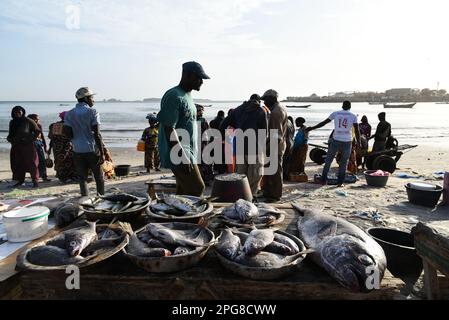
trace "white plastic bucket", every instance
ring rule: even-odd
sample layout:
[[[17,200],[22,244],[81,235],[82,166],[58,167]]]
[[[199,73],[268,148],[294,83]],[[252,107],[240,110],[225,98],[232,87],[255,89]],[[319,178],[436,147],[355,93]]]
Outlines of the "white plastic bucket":
[[[45,235],[48,231],[48,217],[50,213],[50,209],[42,206],[38,206],[34,207],[28,207],[8,212],[3,215],[3,222],[9,242],[25,242],[37,239]]]

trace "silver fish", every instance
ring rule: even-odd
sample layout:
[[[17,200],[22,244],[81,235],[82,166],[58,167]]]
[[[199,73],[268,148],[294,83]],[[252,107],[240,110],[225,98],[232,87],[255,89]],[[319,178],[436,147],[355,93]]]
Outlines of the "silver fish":
[[[380,245],[367,234],[356,226],[343,219],[331,216],[315,210],[311,210],[300,207],[298,204],[292,204],[301,216],[298,221],[299,238],[304,241],[305,245],[315,250],[311,255],[312,260],[323,268],[335,279],[343,286],[355,292],[370,292],[373,288],[367,287],[368,277],[375,275],[379,275],[379,284],[383,277],[387,265],[385,254]]]
[[[292,254],[296,254],[300,252],[300,250],[298,246],[295,241],[294,241],[290,238],[279,233],[275,233],[274,236],[274,241],[280,243],[289,247],[292,253]]]
[[[285,236],[281,235],[277,233],[274,233],[274,239],[279,239],[278,235],[279,236],[286,238],[292,241],[295,246],[296,246],[297,250],[291,249],[293,248],[283,243],[277,241],[274,241],[264,248],[263,251],[274,253],[282,255],[293,255],[299,253],[299,249],[295,242],[294,241]],[[234,229],[233,231],[239,238],[242,243],[245,243],[249,236],[249,233],[248,233]]]
[[[222,214],[226,217],[233,220],[239,220],[240,218],[239,214],[235,208],[235,205],[232,205],[232,206],[224,208],[222,211]]]
[[[64,232],[50,240],[46,243],[47,245],[54,246],[67,250],[67,253],[71,256],[77,256],[81,255],[82,251],[91,243],[97,239],[96,226],[96,222],[90,222],[86,221],[87,225],[80,227],[68,230]]]
[[[220,236],[216,245],[216,248],[218,252],[227,258],[231,260],[234,260],[238,254],[240,250],[241,244],[240,238],[238,236],[234,235],[232,231],[230,229],[226,229],[224,230],[223,230]]]
[[[198,247],[206,245],[207,240],[207,236],[203,232],[202,228],[198,228],[195,230],[173,230],[160,224],[154,223],[150,223],[146,228],[149,233],[154,237],[168,244],[178,246]]]
[[[126,232],[130,235],[129,242],[126,248],[127,252],[132,255],[144,257],[161,257],[170,256],[171,252],[163,248],[149,248],[146,243],[142,242],[139,238],[136,233],[134,233],[129,223],[123,223],[119,222],[119,224],[123,229]]]
[[[237,212],[239,216],[240,221],[243,222],[247,222],[254,218],[258,216],[258,210],[256,206],[251,202],[241,199],[239,199],[234,205]]]
[[[243,250],[246,255],[252,256],[256,255],[263,250],[274,241],[274,230],[270,229],[255,229],[250,232],[248,237],[244,243]]]
[[[70,257],[66,250],[55,246],[46,245],[44,246],[34,247],[28,252],[27,256],[27,260],[31,263],[36,265],[45,266],[55,266],[68,265],[77,264],[85,259],[79,256]]]

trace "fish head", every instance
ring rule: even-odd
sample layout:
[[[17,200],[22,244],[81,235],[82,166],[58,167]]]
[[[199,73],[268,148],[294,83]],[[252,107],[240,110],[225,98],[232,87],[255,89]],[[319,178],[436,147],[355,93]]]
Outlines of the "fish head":
[[[66,238],[66,245],[67,251],[70,256],[79,256],[84,248],[89,244],[87,238],[82,235],[84,234],[78,233],[77,234],[69,235]]]
[[[382,276],[383,272],[376,260],[368,251],[367,245],[361,239],[345,234],[327,238],[323,243],[320,250],[321,260],[326,270],[341,283],[345,287],[355,292],[370,292],[372,289],[367,288],[371,278],[376,275]]]

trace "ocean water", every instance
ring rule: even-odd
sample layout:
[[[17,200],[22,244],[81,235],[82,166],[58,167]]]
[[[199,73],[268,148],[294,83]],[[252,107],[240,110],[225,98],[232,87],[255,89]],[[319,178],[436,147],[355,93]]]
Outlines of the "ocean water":
[[[440,146],[449,148],[449,111],[449,104],[419,103],[412,109],[384,109],[382,105],[370,105],[366,103],[354,103],[351,111],[359,116],[359,120],[365,114],[373,128],[373,134],[378,123],[377,114],[384,111],[387,113],[387,121],[391,122],[393,135],[397,138],[400,144],[410,144]],[[94,107],[100,112],[102,134],[105,144],[109,147],[135,147],[143,131],[148,125],[145,117],[147,113],[156,112],[160,109],[159,103],[97,103]],[[46,136],[48,135],[48,128],[50,124],[59,120],[58,116],[60,112],[69,110],[74,107],[74,103],[64,106],[65,102],[33,102],[31,103],[0,103],[0,149],[9,149],[9,145],[6,140],[12,107],[17,104],[22,105],[26,110],[28,114],[35,113],[39,114]],[[294,118],[301,116],[305,118],[308,126],[314,125],[325,119],[333,112],[341,109],[341,103],[313,103],[309,109],[298,109],[288,108],[288,114]],[[205,108],[205,116],[209,121],[213,119],[219,110],[227,111],[240,105],[237,101],[227,103],[209,103],[213,106]],[[326,141],[334,126],[329,124],[321,129],[311,132],[310,143],[321,144]],[[284,105],[302,105],[310,103],[284,103]]]

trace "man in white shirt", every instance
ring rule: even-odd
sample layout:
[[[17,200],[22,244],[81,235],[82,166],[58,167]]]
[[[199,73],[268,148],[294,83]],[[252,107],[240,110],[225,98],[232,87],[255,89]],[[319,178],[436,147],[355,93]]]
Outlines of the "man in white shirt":
[[[353,127],[355,133],[356,143],[359,147],[360,143],[360,136],[357,116],[349,111],[351,108],[351,101],[343,101],[343,110],[332,113],[329,118],[320,123],[315,126],[310,128],[310,130],[314,130],[324,126],[333,120],[335,128],[332,136],[329,141],[329,146],[325,163],[322,175],[322,183],[326,185],[329,169],[338,151],[343,155],[339,165],[338,180],[338,186],[343,186],[344,181],[348,164],[352,149],[353,131]]]

